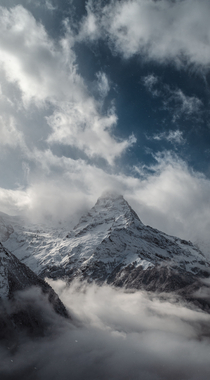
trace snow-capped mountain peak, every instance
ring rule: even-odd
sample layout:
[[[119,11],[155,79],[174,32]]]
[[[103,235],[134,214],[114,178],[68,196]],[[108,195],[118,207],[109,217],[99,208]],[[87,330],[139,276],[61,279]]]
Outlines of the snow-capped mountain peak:
[[[113,193],[107,193],[99,198],[96,203],[94,207],[85,215],[81,218],[77,226],[75,226],[73,232],[75,236],[84,234],[89,230],[98,226],[103,225],[104,237],[110,229],[120,228],[124,228],[133,223],[137,225],[142,223],[136,213],[132,209],[122,195],[118,195]]]
[[[210,276],[210,264],[200,250],[190,242],[166,234],[149,226],[145,226],[123,197],[118,194],[104,194],[98,200],[93,208],[81,218],[79,222],[72,231],[64,234],[63,232],[49,229],[45,232],[41,227],[19,228],[19,233],[12,223],[14,231],[4,243],[6,247],[16,254],[18,258],[38,274],[43,277],[48,276],[54,278],[66,278],[70,280],[76,277],[84,278],[90,281],[94,280],[100,283],[107,282],[114,285],[138,288],[145,287],[150,290],[176,290],[195,283],[199,277],[204,278]]]

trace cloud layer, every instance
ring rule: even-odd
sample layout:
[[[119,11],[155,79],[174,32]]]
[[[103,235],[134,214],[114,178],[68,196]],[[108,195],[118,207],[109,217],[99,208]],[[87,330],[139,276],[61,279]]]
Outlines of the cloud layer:
[[[1,178],[2,210],[10,213],[14,213],[28,208],[29,213],[37,207],[37,215],[41,210],[39,206],[47,200],[48,206],[44,213],[48,213],[51,204],[53,215],[58,209],[65,210],[65,192],[67,198],[67,188],[72,201],[80,195],[80,203],[83,203],[81,194],[88,193],[90,185],[86,180],[95,181],[98,173],[103,173],[101,166],[113,166],[116,159],[120,157],[136,140],[133,135],[123,140],[114,136],[114,128],[117,122],[117,115],[113,106],[108,107],[107,111],[102,110],[103,102],[109,91],[109,82],[105,73],[101,71],[97,73],[97,90],[98,100],[90,92],[78,69],[74,48],[75,38],[68,21],[64,20],[63,25],[63,36],[55,41],[47,33],[43,25],[27,10],[20,5],[9,9],[0,6],[0,28],[1,36],[0,59],[0,78],[1,82],[0,101],[1,116],[0,120],[1,144],[1,169],[4,174]],[[59,188],[63,190],[63,207],[59,200],[61,192]],[[107,176],[105,171],[103,177]]]
[[[55,315],[51,315],[51,322],[54,329],[55,335],[34,341],[26,340],[20,343],[15,353],[1,349],[2,363],[0,373],[5,378],[23,378],[53,380],[59,378],[63,380],[71,376],[72,380],[87,378],[94,379],[135,379],[164,380],[180,378],[186,380],[208,379],[210,374],[208,353],[209,339],[209,315],[198,311],[187,309],[185,305],[173,303],[169,300],[161,301],[143,292],[127,293],[122,289],[114,289],[107,286],[99,287],[92,285],[74,283],[68,289],[64,283],[60,282],[52,283],[74,317],[74,324],[57,320]],[[49,307],[47,313],[50,321]],[[44,312],[44,304],[40,305]]]
[[[75,39],[68,22],[64,22],[65,35],[58,41],[52,40],[48,35],[43,25],[37,22],[30,12],[20,5],[10,9],[0,7],[1,40],[0,57],[0,63],[1,75],[5,82],[5,86],[2,90],[3,101],[9,103],[2,117],[1,128],[3,132],[3,139],[1,143],[13,145],[13,139],[24,145],[24,136],[20,133],[23,128],[26,135],[30,135],[30,119],[34,111],[38,112],[42,121],[42,126],[36,126],[45,147],[54,143],[67,145],[83,151],[89,157],[101,157],[110,164],[130,146],[135,142],[135,137],[122,141],[117,140],[112,133],[117,121],[117,117],[113,107],[108,110],[106,114],[100,113],[101,103],[90,94],[82,78],[78,73],[75,54],[73,50]],[[105,97],[109,89],[105,73],[99,73],[99,92]],[[31,154],[25,150],[31,160],[36,159],[33,155],[34,145]],[[16,91],[16,97],[12,103],[12,91]],[[8,143],[11,129],[14,138]],[[24,126],[24,122],[29,124]]]

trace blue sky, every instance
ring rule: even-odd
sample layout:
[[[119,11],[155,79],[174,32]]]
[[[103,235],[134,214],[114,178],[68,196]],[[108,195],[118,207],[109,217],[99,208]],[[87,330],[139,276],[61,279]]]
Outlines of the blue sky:
[[[102,192],[109,189],[122,193],[135,209],[144,222],[172,234],[184,237],[208,245],[210,221],[210,170],[209,166],[210,148],[210,114],[209,110],[210,52],[209,0],[150,0],[114,1],[48,0],[30,1],[0,0],[0,111],[0,145],[0,210],[10,214],[21,213],[38,222],[50,214],[54,220],[67,219],[74,223],[83,212],[93,205]]]

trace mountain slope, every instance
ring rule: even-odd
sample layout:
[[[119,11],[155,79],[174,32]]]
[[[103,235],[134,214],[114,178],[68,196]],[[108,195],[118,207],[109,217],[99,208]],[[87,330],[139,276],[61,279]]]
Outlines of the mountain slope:
[[[62,257],[68,253],[69,240],[65,238],[69,230],[69,225],[60,225],[59,229],[49,224],[35,224],[28,221],[23,218],[14,216],[9,216],[0,212],[0,241],[4,242],[4,247],[14,254],[20,261],[24,263],[35,273],[39,275],[43,269],[47,266],[59,265]]]
[[[42,297],[42,293],[46,297],[44,301],[45,303],[49,301],[55,312],[63,317],[68,317],[66,309],[52,288],[43,280],[36,275],[24,264],[19,261],[16,257],[3,247],[3,246],[0,242],[0,339],[7,339],[10,335],[12,339],[16,338],[17,331],[26,331],[35,336],[38,335],[43,334],[49,326],[46,320],[46,316],[41,313],[39,305],[43,302]],[[30,289],[31,294],[25,296],[16,292]]]

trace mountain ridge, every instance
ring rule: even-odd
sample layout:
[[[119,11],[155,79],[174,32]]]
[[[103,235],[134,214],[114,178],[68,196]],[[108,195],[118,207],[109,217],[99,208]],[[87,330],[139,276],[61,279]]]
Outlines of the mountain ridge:
[[[47,233],[40,230],[33,232],[24,232],[20,240],[20,247],[13,251],[17,254],[22,253],[20,259],[24,262],[41,277],[49,277],[53,279],[64,279],[71,281],[76,278],[84,279],[90,282],[94,281],[100,284],[107,283],[111,285],[162,292],[177,291],[184,294],[184,288],[189,293],[202,287],[202,279],[209,278],[210,274],[210,263],[198,248],[188,241],[167,234],[144,224],[122,195],[115,194],[106,194],[99,198],[91,210],[81,217],[79,223],[67,234],[55,232]],[[16,243],[12,240],[15,235],[14,231],[4,244],[8,246]]]

